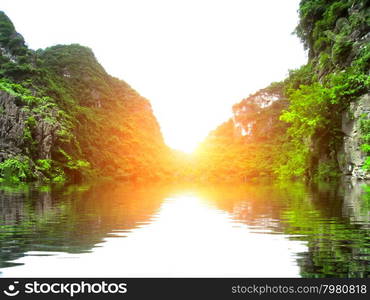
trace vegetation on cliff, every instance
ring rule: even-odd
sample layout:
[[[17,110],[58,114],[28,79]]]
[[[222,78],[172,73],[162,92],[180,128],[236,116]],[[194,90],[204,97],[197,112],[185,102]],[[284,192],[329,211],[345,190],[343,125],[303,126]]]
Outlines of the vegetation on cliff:
[[[153,114],[149,101],[142,97],[126,83],[107,74],[90,49],[76,44],[70,45],[59,45],[36,51],[28,49],[21,35],[15,31],[13,24],[4,13],[0,11],[0,146],[0,179],[14,181],[27,181],[36,179],[45,181],[62,182],[67,180],[76,181],[93,176],[106,176],[131,180],[154,179],[167,174],[164,168],[168,150],[163,141],[159,126]]]
[[[330,1],[324,0],[302,0],[299,9],[299,23],[295,31],[308,51],[308,63],[297,70],[290,71],[288,78],[258,91],[233,106],[233,117],[212,131],[192,157],[169,149],[165,146],[160,130],[149,103],[126,83],[107,74],[90,49],[77,45],[59,45],[36,51],[28,49],[21,35],[16,32],[14,26],[4,13],[0,14],[0,177],[14,181],[40,179],[47,181],[62,182],[68,179],[76,181],[88,176],[108,176],[126,180],[157,179],[161,178],[219,180],[246,180],[257,177],[327,179],[334,178],[353,169],[344,146],[345,134],[343,127],[343,115],[357,123],[360,136],[350,142],[358,148],[353,150],[361,153],[359,165],[361,176],[370,178],[370,107],[354,112],[350,108],[363,96],[369,94],[370,80],[370,6],[367,0]]]
[[[233,106],[234,117],[211,133],[207,139],[198,150],[198,159],[202,168],[201,173],[209,179],[249,178],[266,175],[281,178],[294,178],[329,179],[340,175],[341,151],[344,134],[341,127],[343,113],[349,111],[350,104],[369,92],[370,82],[369,72],[370,68],[370,10],[368,1],[354,0],[341,1],[311,0],[302,0],[299,9],[300,21],[295,32],[308,50],[309,62],[297,70],[291,71],[288,78],[259,91]],[[369,137],[369,113],[365,113],[358,122],[361,122],[362,151],[370,154]],[[368,156],[361,168],[365,171],[370,169],[370,159]]]

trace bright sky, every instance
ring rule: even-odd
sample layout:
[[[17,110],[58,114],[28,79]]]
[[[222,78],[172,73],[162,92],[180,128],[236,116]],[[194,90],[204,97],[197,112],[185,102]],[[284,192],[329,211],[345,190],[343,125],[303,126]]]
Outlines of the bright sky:
[[[266,86],[271,82],[282,80],[287,74],[288,70],[296,68],[306,62],[306,55],[298,39],[292,33],[298,21],[297,16],[298,0],[155,0],[125,0],[83,1],[69,0],[59,1],[37,0],[30,1],[12,0],[1,0],[0,7],[12,20],[18,30],[25,38],[30,48],[36,49],[58,44],[78,43],[92,48],[98,60],[110,74],[126,81],[142,95],[151,101],[155,114],[159,121],[167,144],[174,148],[186,151],[191,151],[213,129],[231,116],[231,106],[255,91]]]

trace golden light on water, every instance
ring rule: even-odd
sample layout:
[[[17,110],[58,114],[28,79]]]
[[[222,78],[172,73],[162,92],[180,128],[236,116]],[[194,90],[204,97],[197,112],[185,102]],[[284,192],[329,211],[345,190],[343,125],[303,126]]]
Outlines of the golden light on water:
[[[9,277],[47,276],[98,277],[198,277],[294,277],[299,275],[299,268],[294,261],[294,254],[307,250],[303,242],[289,240],[285,235],[267,234],[257,234],[248,226],[235,220],[229,212],[218,209],[210,199],[202,198],[201,193],[185,192],[179,192],[163,200],[158,210],[149,219],[138,221],[133,229],[118,229],[111,231],[103,241],[95,245],[90,252],[77,254],[72,253],[31,251],[27,252],[25,256],[14,261],[23,265],[2,269],[3,275]],[[257,257],[263,257],[263,263],[255,259]],[[135,205],[131,209],[141,209]]]

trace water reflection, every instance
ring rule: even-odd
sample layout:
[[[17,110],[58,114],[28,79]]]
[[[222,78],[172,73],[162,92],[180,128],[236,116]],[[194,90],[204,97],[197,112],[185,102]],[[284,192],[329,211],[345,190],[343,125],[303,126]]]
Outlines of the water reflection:
[[[3,276],[130,276],[287,277],[367,277],[369,273],[370,250],[369,235],[369,195],[360,185],[340,186],[317,186],[307,187],[301,184],[290,183],[285,185],[257,184],[237,186],[180,187],[146,186],[141,187],[115,184],[96,185],[91,187],[73,187],[41,191],[30,188],[18,191],[1,189],[0,200],[1,229],[0,234],[0,267]]]

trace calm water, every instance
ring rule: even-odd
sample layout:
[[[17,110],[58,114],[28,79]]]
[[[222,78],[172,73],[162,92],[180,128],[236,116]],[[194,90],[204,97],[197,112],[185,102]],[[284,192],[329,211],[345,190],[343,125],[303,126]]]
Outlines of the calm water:
[[[160,276],[213,277],[369,277],[370,265],[370,190],[365,186],[348,184],[339,186],[306,186],[295,183],[288,183],[284,185],[254,184],[238,186],[177,187],[173,186],[137,186],[117,184],[99,184],[92,186],[74,186],[50,189],[39,189],[28,187],[13,189],[4,186],[0,187],[0,275],[7,277],[34,277],[38,276],[79,277],[92,276],[147,277]]]

